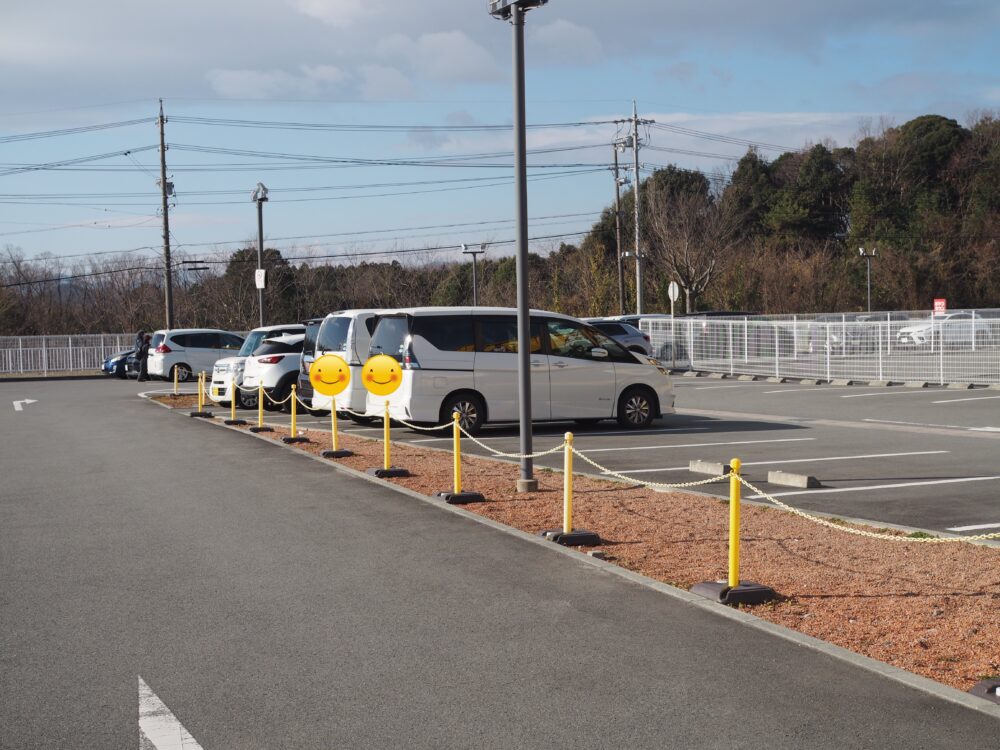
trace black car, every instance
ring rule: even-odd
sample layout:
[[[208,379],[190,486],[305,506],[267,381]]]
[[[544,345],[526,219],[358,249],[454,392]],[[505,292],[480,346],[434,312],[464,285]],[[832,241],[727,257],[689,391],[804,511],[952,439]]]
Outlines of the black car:
[[[127,360],[134,355],[135,350],[131,349],[111,355],[103,361],[101,368],[102,373],[110,377],[116,377],[122,379],[126,379],[127,375]]]

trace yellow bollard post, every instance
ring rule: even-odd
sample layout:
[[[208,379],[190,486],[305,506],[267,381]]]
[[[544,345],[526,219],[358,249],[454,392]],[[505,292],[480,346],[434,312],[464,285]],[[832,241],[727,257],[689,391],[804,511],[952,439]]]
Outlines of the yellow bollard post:
[[[231,394],[230,419],[224,421],[226,425],[245,425],[247,421],[237,418],[237,411],[236,409],[239,396],[239,387],[234,381],[231,385]]]
[[[175,397],[179,395],[179,387],[178,372],[178,368],[175,366],[173,369],[173,394]]]
[[[564,515],[562,529],[543,530],[540,536],[565,546],[597,546],[602,543],[598,534],[591,531],[573,528],[573,433],[567,432],[564,436]]]
[[[256,433],[273,431],[271,428],[264,425],[264,412],[265,396],[263,384],[259,383],[257,388],[258,394],[258,412],[257,425],[249,428],[250,431]]]
[[[304,443],[309,442],[309,438],[298,435],[297,424],[297,404],[298,400],[296,392],[296,385],[292,383],[290,392],[291,416],[290,435],[282,438],[283,442],[288,444],[295,443]]]
[[[485,497],[481,493],[463,491],[462,486],[461,463],[461,415],[457,411],[452,414],[453,420],[453,488],[451,492],[440,492],[436,495],[450,504],[465,504],[485,501]]]
[[[454,411],[453,416],[453,458],[454,462],[453,477],[453,491],[456,496],[462,492],[460,443],[460,414]]]
[[[568,431],[565,435],[564,464],[564,511],[563,534],[571,534],[573,530],[572,521],[573,467],[573,434]]]
[[[237,420],[236,413],[236,400],[235,385],[234,388],[231,400],[231,413],[230,418],[233,423]]]
[[[730,463],[730,528],[729,551],[729,565],[728,584],[730,588],[736,588],[739,584],[740,542],[740,523],[741,483],[739,477],[741,463],[739,459],[733,458]]]
[[[199,373],[197,384],[197,411],[191,412],[189,416],[193,417],[212,418],[213,416],[211,412],[206,412],[204,408],[204,373]]]
[[[323,450],[320,455],[325,458],[339,458],[353,455],[352,451],[339,448],[338,421],[336,405],[335,399],[331,406],[331,434],[332,450]]]

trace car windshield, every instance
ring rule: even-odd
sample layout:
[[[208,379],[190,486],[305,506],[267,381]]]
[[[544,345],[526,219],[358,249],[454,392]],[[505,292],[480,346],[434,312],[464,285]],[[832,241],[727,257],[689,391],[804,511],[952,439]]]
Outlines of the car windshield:
[[[261,343],[268,334],[263,331],[253,331],[248,335],[239,351],[238,356],[250,356]]]
[[[351,318],[339,316],[326,319],[320,327],[316,344],[316,350],[326,352],[341,352],[347,350],[347,338]]]

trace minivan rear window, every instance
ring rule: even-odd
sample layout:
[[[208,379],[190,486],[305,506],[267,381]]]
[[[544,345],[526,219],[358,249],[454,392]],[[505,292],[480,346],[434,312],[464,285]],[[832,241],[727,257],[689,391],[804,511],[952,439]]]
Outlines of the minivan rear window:
[[[165,337],[165,333],[155,333],[152,338],[150,344],[150,348],[154,349],[160,345],[163,341]]]
[[[312,356],[315,352],[318,333],[323,320],[316,321],[308,321],[305,325],[304,340],[302,350],[304,355]]]
[[[404,316],[389,316],[380,319],[374,331],[370,347],[370,355],[385,354],[393,357],[401,362],[409,333],[409,320]]]
[[[326,352],[333,351],[345,351],[347,347],[347,338],[351,320],[349,317],[332,317],[325,320],[319,330],[316,345],[317,350]]]
[[[273,354],[279,354],[298,353],[302,351],[303,342],[300,341],[294,344],[289,344],[284,342],[272,341],[264,341],[258,348],[254,350],[253,355],[258,356]]]
[[[474,352],[475,346],[472,315],[438,315],[416,316],[412,319],[411,332],[413,336],[421,336],[436,348],[443,351],[462,352]]]

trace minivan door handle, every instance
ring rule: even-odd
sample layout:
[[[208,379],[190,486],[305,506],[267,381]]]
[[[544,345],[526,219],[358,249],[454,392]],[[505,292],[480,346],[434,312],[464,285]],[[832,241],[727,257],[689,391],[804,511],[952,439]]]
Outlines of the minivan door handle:
[[[552,366],[559,368],[564,368],[568,366],[565,362],[558,361],[553,363],[552,362]]]
[[[531,360],[530,363],[531,366],[538,367],[542,366],[543,362],[535,360]]]

